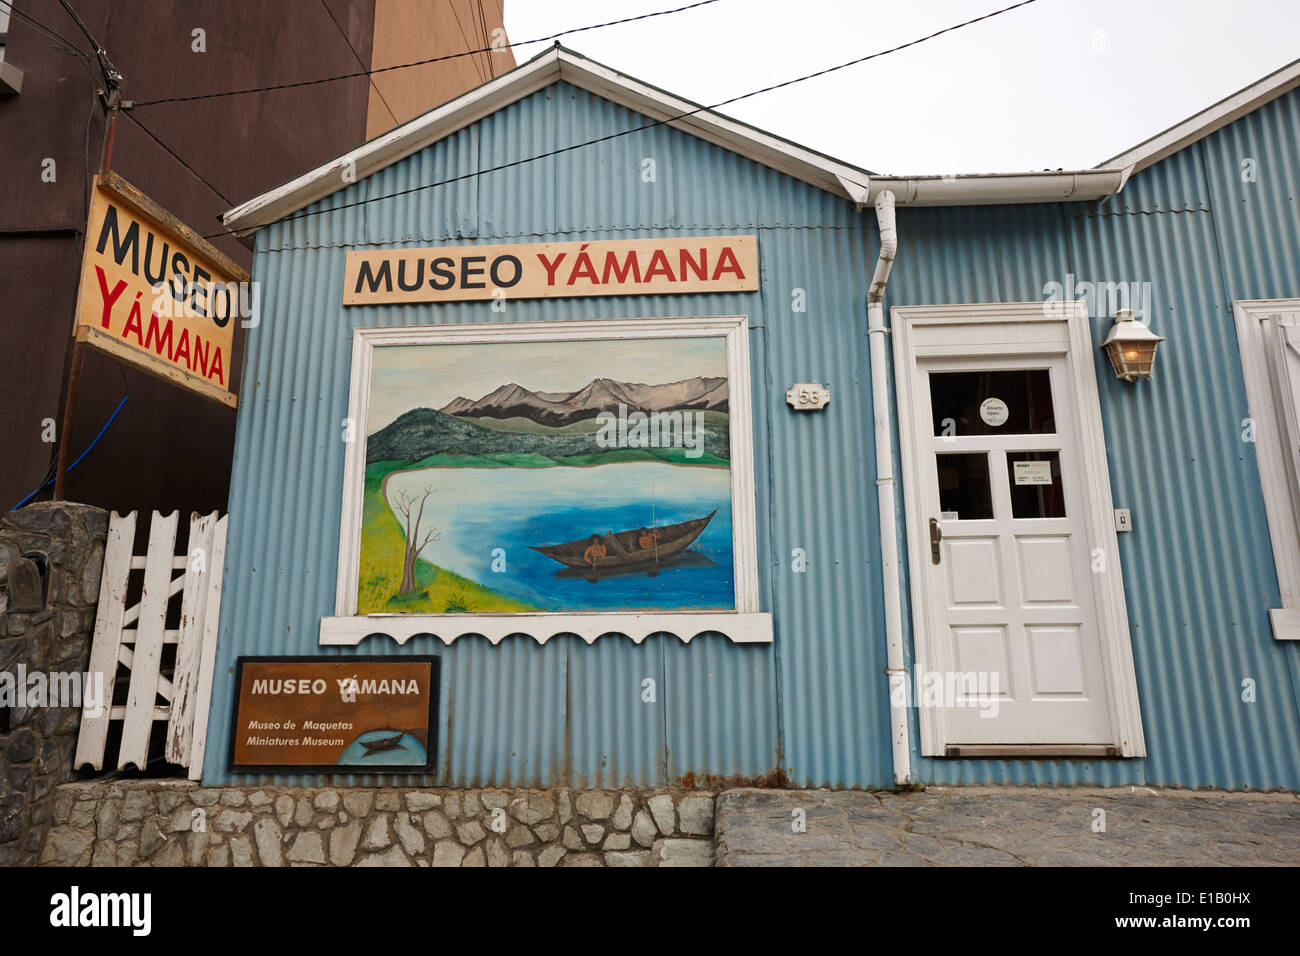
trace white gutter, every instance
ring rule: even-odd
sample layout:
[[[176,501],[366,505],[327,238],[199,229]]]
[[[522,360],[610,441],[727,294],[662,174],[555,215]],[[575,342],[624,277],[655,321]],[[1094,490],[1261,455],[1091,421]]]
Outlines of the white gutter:
[[[877,224],[880,236],[880,249],[868,296],[869,337],[875,438],[876,479],[880,532],[881,571],[884,594],[891,734],[894,782],[901,786],[910,782],[910,749],[907,714],[908,678],[904,660],[895,504],[895,480],[892,470],[892,445],[889,391],[886,379],[886,352],[883,298],[897,249],[894,193],[886,188],[876,195],[875,202]]]
[[[945,206],[1100,200],[1120,192],[1131,171],[1120,167],[1093,170],[936,176],[896,177],[871,175],[868,186],[868,200],[874,203],[882,193],[893,192],[898,206]]]

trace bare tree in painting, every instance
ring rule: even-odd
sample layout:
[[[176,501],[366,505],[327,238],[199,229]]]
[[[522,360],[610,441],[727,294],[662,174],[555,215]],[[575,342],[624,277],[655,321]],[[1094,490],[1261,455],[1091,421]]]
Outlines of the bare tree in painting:
[[[427,544],[440,540],[441,534],[439,529],[432,525],[421,534],[424,508],[428,498],[434,493],[432,487],[426,487],[418,498],[403,491],[399,493],[394,509],[403,519],[406,535],[404,549],[403,572],[398,596],[404,596],[415,592],[417,588],[415,573],[416,559]]]

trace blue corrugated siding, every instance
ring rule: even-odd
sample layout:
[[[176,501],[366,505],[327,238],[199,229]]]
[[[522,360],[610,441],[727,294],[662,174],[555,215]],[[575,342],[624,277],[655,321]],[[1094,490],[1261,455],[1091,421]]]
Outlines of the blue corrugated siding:
[[[775,614],[776,644],[738,647],[718,636],[600,641],[508,639],[496,647],[471,636],[446,647],[425,635],[400,648],[385,637],[369,637],[358,653],[441,654],[443,663],[438,765],[438,785],[656,785],[765,776],[779,769],[798,786],[888,786],[891,779],[865,298],[876,242],[873,218],[844,201],[681,133],[658,127],[475,178],[455,177],[647,123],[645,118],[560,82],[311,207],[338,211],[275,224],[259,234],[254,273],[263,285],[263,324],[251,334],[232,481],[230,545],[205,782],[225,782],[235,656],[317,652],[318,619],[333,609],[351,336],[355,327],[709,314],[750,316],[761,606]],[[1117,383],[1096,354],[1115,502],[1134,509],[1136,531],[1119,539],[1149,758],[1137,761],[913,761],[921,782],[1132,783],[1243,788],[1300,787],[1296,650],[1273,642],[1265,610],[1279,603],[1252,446],[1239,442],[1245,400],[1231,314],[1231,299],[1300,294],[1296,247],[1297,93],[1135,177],[1107,204],[900,210],[901,255],[889,291],[889,305],[1039,300],[1052,281],[1150,281],[1153,326],[1167,337],[1154,381],[1134,387]],[[757,230],[762,281],[759,293],[511,302],[506,316],[482,303],[342,308],[343,250],[355,246],[716,234]],[[827,413],[796,416],[783,403],[788,385],[810,380],[828,383],[833,397]],[[1258,159],[1259,182],[1245,187],[1235,171],[1243,155]],[[352,208],[345,204],[449,180],[446,185]],[[1258,683],[1257,703],[1242,704],[1238,688],[1246,676]],[[807,574],[790,569],[796,547],[807,553]],[[643,679],[655,680],[657,701],[641,700]],[[1099,342],[1109,323],[1098,317],[1092,331]],[[792,311],[797,288],[808,311]]]
[[[871,485],[860,477],[872,471],[866,346],[861,324],[867,227],[849,204],[680,133],[658,127],[596,146],[386,201],[340,209],[361,198],[389,195],[645,123],[644,119],[567,84],[556,84],[307,210],[339,210],[278,223],[259,234],[255,270],[264,287],[263,325],[250,338],[248,373],[235,456],[223,633],[205,780],[223,780],[233,693],[228,671],[239,654],[315,653],[320,616],[332,613],[344,447],[341,438],[354,327],[644,316],[745,314],[750,316],[761,605],[808,609],[779,615],[779,637],[793,650],[792,673],[819,673],[829,685],[813,703],[787,693],[801,754],[793,769],[797,780],[845,785],[887,782],[889,769],[870,739],[886,730],[883,701],[865,690],[884,665],[874,623],[881,618]],[[496,646],[468,637],[448,647],[425,636],[400,648],[381,636],[364,641],[360,653],[441,653],[443,669],[438,783],[450,785],[627,785],[770,775],[780,764],[778,661],[772,646],[736,646],[714,634],[684,643],[662,634],[646,641],[554,639],[543,646],[519,636]],[[504,316],[483,303],[343,309],[340,302],[345,247],[360,245],[527,241],[559,233],[589,239],[733,232],[758,230],[763,289],[751,294],[512,302]],[[831,377],[844,413],[834,418],[805,416],[794,429],[783,397],[795,373]],[[846,726],[855,745],[847,750],[813,744]],[[793,576],[788,553],[804,546],[813,571]],[[779,362],[769,355],[770,316],[781,329]],[[792,290],[807,289],[809,312],[791,313]],[[862,467],[846,471],[835,464],[846,447]],[[641,701],[642,680],[655,680],[656,702]],[[869,522],[858,529],[840,519],[845,510]],[[654,160],[654,181],[643,179],[646,159]]]
[[[1099,204],[900,211],[901,256],[889,292],[891,305],[1043,300],[1048,282],[1150,282],[1149,323],[1169,340],[1161,349],[1154,378],[1135,387],[1116,380],[1100,350],[1095,355],[1114,504],[1133,509],[1135,531],[1118,536],[1148,756],[1134,761],[1012,761],[919,759],[916,770],[922,782],[1141,783],[1191,787],[1300,788],[1300,716],[1297,712],[1297,648],[1274,642],[1266,609],[1281,606],[1253,445],[1240,439],[1247,407],[1232,310],[1233,299],[1300,296],[1300,221],[1295,200],[1300,151],[1300,95],[1294,92],[1132,178],[1121,195]],[[1093,343],[1103,340],[1111,320],[1104,314],[1092,319]],[[1241,160],[1254,157],[1260,180],[1243,183]],[[1255,703],[1241,701],[1242,681],[1249,678],[1257,685]]]

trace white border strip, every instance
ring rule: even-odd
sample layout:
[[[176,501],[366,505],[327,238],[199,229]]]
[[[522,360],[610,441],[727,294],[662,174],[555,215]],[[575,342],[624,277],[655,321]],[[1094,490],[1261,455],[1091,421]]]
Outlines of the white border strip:
[[[367,636],[377,634],[392,638],[400,645],[419,634],[429,634],[449,645],[460,636],[481,635],[494,645],[500,644],[506,637],[517,634],[531,637],[541,645],[559,634],[574,634],[589,644],[605,634],[623,634],[639,644],[655,633],[670,633],[686,643],[703,633],[721,633],[734,643],[773,643],[772,617],[770,613],[722,613],[702,614],[531,614],[486,616],[464,615],[376,615],[357,617],[322,617],[319,643],[323,646],[356,646]]]

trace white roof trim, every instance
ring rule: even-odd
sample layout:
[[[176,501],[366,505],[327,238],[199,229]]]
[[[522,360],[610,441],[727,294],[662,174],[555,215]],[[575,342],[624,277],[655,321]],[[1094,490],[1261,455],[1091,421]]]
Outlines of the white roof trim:
[[[354,182],[359,181],[560,79],[669,125],[854,202],[862,202],[866,195],[869,173],[784,140],[633,79],[557,46],[527,63],[300,176],[227,211],[221,218],[226,227],[242,237],[298,211]]]
[[[1288,65],[1119,155],[1103,163],[1101,167],[1127,169],[1130,176],[1189,146],[1290,91],[1300,85],[1300,58]]]
[[[883,176],[846,164],[705,108],[620,73],[557,45],[534,59],[302,175],[227,211],[220,218],[238,236],[245,237],[393,164],[557,80],[563,80],[645,115],[853,202],[861,209],[871,204],[883,189],[893,190],[898,205],[928,206],[1101,200],[1120,191],[1132,174],[1156,163],[1300,85],[1300,59],[1094,169],[948,176]]]

